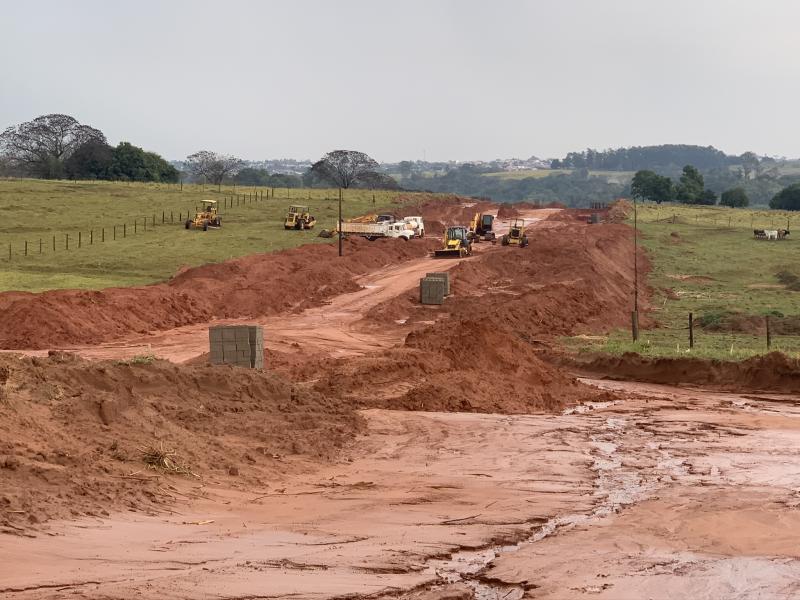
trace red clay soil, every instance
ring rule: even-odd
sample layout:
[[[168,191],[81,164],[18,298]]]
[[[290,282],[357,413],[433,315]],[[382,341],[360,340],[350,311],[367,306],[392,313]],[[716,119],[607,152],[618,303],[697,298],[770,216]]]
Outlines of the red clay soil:
[[[315,384],[315,390],[327,396],[334,396],[352,400],[358,398],[364,406],[394,409],[498,413],[509,414],[559,411],[570,405],[587,400],[607,400],[611,395],[581,384],[574,378],[541,360],[533,346],[517,338],[514,332],[495,321],[450,318],[409,334],[404,345],[373,356],[344,360],[329,361],[325,369],[326,374]]]
[[[590,358],[570,357],[557,360],[560,364],[594,375],[601,375],[609,379],[628,380],[670,385],[689,384],[729,391],[765,391],[791,393],[800,393],[800,361],[778,352],[773,352],[767,355],[750,358],[739,362],[689,358],[652,358],[633,353],[627,353],[620,356],[601,355]]]
[[[344,258],[338,258],[335,244],[312,244],[272,254],[259,254],[185,270],[166,283],[132,288],[111,288],[99,291],[59,290],[35,294],[19,292],[0,293],[0,310],[4,315],[4,326],[0,334],[0,349],[38,349],[67,348],[113,340],[132,334],[140,334],[204,322],[212,318],[233,318],[271,315],[322,304],[331,297],[358,289],[353,278],[384,266],[427,255],[439,243],[434,239],[411,244],[395,239],[369,242],[361,238],[348,238],[345,243]],[[443,224],[468,223],[475,211],[493,207],[491,203],[477,203],[461,197],[420,199],[414,197],[414,204],[401,196],[395,201],[407,203],[397,210],[399,215],[423,215],[429,232],[440,236]]]
[[[176,481],[144,463],[143,450],[154,447],[177,452],[171,460],[192,472],[177,477],[195,485],[224,480],[227,487],[267,488],[277,474],[309,469],[312,462],[331,459],[362,425],[351,404],[296,387],[272,373],[220,367],[212,369],[156,361],[150,364],[126,364],[84,361],[70,354],[56,353],[45,359],[0,355],[0,533],[21,532],[49,519],[105,515],[112,509],[152,511],[171,501],[169,484]]]
[[[528,248],[511,247],[478,254],[451,269],[453,295],[434,314],[439,317],[494,319],[529,339],[606,331],[629,324],[633,285],[631,251],[632,229],[625,225],[592,225],[554,222],[530,231]],[[378,324],[406,319],[410,324],[431,319],[431,311],[420,306],[417,293],[409,293],[376,306],[365,317]],[[643,305],[641,321],[645,325],[648,293],[643,276],[640,280],[640,298]],[[640,271],[646,274],[650,266],[643,251],[639,258]]]
[[[4,326],[0,332],[0,349],[35,349],[64,348],[118,339],[129,334],[163,330],[206,321],[212,318],[230,318],[269,315],[320,304],[330,297],[358,289],[354,277],[387,265],[427,255],[437,242],[409,243],[395,238],[370,242],[360,238],[351,238],[345,241],[344,257],[339,259],[335,244],[312,244],[273,254],[260,254],[186,270],[166,283],[140,287],[106,289],[98,291],[60,290],[36,294],[16,292],[0,293],[0,310],[4,315]]]

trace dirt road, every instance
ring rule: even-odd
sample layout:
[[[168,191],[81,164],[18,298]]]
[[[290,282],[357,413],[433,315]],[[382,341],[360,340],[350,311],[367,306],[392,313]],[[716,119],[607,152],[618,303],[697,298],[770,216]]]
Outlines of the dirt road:
[[[794,598],[800,591],[800,572],[796,536],[800,528],[796,449],[800,444],[798,397],[752,397],[643,385],[594,382],[641,395],[609,405],[575,408],[560,416],[516,416],[366,411],[369,428],[343,455],[341,462],[315,474],[280,484],[280,488],[234,492],[185,484],[172,515],[159,517],[118,514],[107,519],[56,525],[48,537],[5,539],[0,548],[0,593],[9,598],[170,598],[355,597],[400,594],[405,597],[552,598]]]
[[[268,333],[265,339],[266,348],[284,352],[300,346],[305,355],[317,353],[335,357],[366,354],[398,344],[405,335],[403,329],[389,325],[383,330],[360,326],[359,321],[369,309],[416,287],[427,272],[449,270],[464,259],[445,259],[424,258],[411,260],[379,270],[357,280],[362,289],[355,292],[337,296],[328,304],[306,310],[299,314],[254,318],[216,320],[210,324],[262,324]],[[82,346],[65,349],[91,359],[128,359],[137,355],[150,354],[175,362],[183,362],[194,358],[208,351],[208,322],[144,335],[132,336],[122,340],[91,346]],[[561,209],[540,209],[520,213],[531,230],[543,225],[545,220]],[[498,244],[481,243],[475,245],[475,253],[495,251],[502,247]],[[509,221],[498,218],[495,228],[498,238],[509,230]],[[45,355],[46,351],[27,351],[31,355]]]

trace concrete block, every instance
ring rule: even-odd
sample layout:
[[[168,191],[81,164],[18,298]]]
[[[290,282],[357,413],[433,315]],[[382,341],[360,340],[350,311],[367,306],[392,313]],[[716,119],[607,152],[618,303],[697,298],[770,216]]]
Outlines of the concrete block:
[[[222,330],[218,325],[213,327],[209,328],[209,339],[210,343],[221,342],[223,338]]]
[[[420,302],[425,305],[441,305],[444,301],[446,285],[444,279],[433,277],[427,277],[420,280]]]
[[[427,273],[426,277],[436,278],[440,278],[444,279],[445,283],[445,296],[449,296],[451,292],[450,289],[450,273],[446,271],[444,272],[435,272]]]
[[[263,354],[264,350],[263,327],[258,325],[238,325],[234,326],[216,326],[209,328],[210,364],[229,364],[242,367],[263,369]]]

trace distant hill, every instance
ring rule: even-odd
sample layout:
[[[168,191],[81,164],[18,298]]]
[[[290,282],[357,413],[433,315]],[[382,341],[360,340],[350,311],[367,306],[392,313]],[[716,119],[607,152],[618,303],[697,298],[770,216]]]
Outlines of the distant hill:
[[[642,146],[603,150],[602,151],[590,149],[580,152],[569,152],[566,157],[552,161],[551,169],[567,169],[586,168],[592,170],[619,171],[634,171],[646,169],[662,172],[674,172],[689,164],[693,165],[701,170],[717,169],[740,164],[740,157],[728,155],[712,146],[707,147],[692,145],[672,145]]]

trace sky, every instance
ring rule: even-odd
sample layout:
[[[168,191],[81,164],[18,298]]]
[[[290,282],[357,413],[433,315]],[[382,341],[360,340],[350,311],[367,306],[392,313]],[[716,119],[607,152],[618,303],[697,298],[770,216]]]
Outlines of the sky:
[[[382,162],[405,160],[486,160],[503,157],[560,157],[573,150],[671,143],[712,145],[734,155],[750,150],[769,156],[800,156],[800,34],[800,2],[793,0],[313,0],[130,0],[0,0],[0,129],[44,114],[65,113],[102,130],[111,142],[128,141],[176,160],[203,148],[248,159],[284,158],[315,159],[332,149],[360,149]]]

